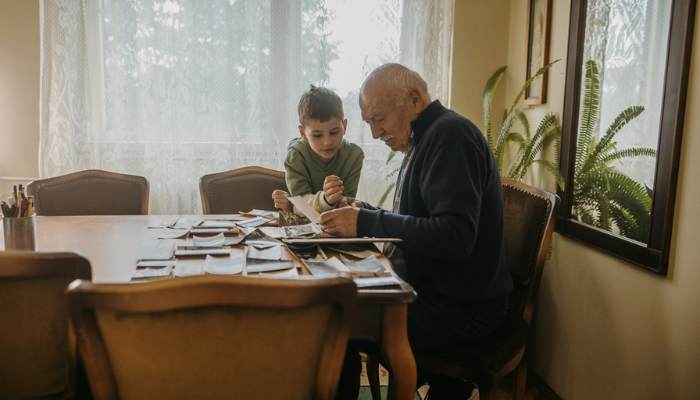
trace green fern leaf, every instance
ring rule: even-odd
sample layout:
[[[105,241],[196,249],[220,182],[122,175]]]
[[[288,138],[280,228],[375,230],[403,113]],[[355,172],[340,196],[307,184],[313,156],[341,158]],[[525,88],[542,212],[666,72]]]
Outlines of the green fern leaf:
[[[378,207],[383,208],[383,206],[389,196],[395,187],[396,186],[396,182],[392,182],[385,191],[381,197],[378,203]]]
[[[598,69],[595,61],[589,60],[586,64],[586,71],[584,85],[584,94],[578,138],[578,142],[576,148],[576,161],[575,169],[578,170],[583,167],[582,163],[586,160],[589,153],[590,144],[594,139],[594,130],[599,114],[599,103],[600,83],[598,77]]]
[[[599,163],[608,165],[610,163],[624,158],[642,156],[656,157],[657,153],[655,149],[651,148],[629,148],[612,153],[600,159]]]
[[[484,121],[484,133],[490,146],[493,147],[493,141],[491,135],[491,123],[492,101],[499,84],[508,66],[503,66],[496,71],[487,82],[486,86],[484,90],[483,99]]]

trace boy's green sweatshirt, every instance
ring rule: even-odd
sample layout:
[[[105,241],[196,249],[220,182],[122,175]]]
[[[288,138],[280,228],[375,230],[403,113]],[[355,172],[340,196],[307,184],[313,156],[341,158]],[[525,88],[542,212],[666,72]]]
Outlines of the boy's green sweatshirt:
[[[326,203],[323,193],[323,185],[326,177],[330,175],[337,175],[343,183],[344,187],[343,196],[356,197],[364,158],[363,150],[357,145],[343,140],[340,148],[330,163],[326,165],[322,162],[303,138],[298,137],[291,140],[288,146],[288,152],[285,160],[286,180],[287,186],[292,196],[302,196],[319,212],[327,211],[334,208],[335,204],[331,205]]]

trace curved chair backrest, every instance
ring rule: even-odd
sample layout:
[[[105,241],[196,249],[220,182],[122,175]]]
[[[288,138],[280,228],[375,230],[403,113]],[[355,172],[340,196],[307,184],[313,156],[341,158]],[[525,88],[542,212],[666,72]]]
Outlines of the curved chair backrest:
[[[71,328],[65,292],[70,282],[76,279],[91,279],[91,272],[88,260],[76,253],[38,253],[19,251],[0,252],[0,399],[54,398],[59,399],[71,398],[75,391],[75,334]]]
[[[205,175],[200,178],[200,194],[204,214],[232,214],[249,211],[253,209],[274,210],[274,202],[272,198],[272,191],[277,190],[288,191],[284,172],[274,170],[256,166],[250,166],[229,171]]]
[[[504,207],[504,230],[506,261],[514,281],[515,287],[509,298],[509,310],[522,317],[529,325],[534,307],[535,295],[537,291],[548,252],[552,235],[554,229],[559,202],[558,196],[544,190],[516,181],[508,179],[502,179]]]
[[[130,175],[99,170],[86,170],[55,177],[32,181],[27,186],[28,195],[34,196],[36,215],[54,216],[71,215],[148,215],[149,186],[146,178],[140,176]]]
[[[356,307],[357,287],[351,280],[344,278],[322,280],[296,281],[224,276],[194,276],[132,285],[95,285],[85,282],[73,282],[68,294],[70,307],[91,388],[96,398],[107,399],[201,398],[206,399],[333,399],[339,378],[352,316]]]

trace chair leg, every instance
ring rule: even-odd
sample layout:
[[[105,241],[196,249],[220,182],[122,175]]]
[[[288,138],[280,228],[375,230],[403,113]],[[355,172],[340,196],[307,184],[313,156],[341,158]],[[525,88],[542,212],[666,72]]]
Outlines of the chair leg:
[[[479,400],[497,400],[498,396],[498,381],[492,380],[487,382],[481,382],[477,383],[478,387]]]
[[[523,400],[525,395],[527,376],[527,364],[523,359],[513,374],[513,380],[514,400]]]
[[[371,395],[373,400],[381,400],[380,384],[379,379],[379,364],[380,356],[372,354],[368,354],[366,358],[366,370],[368,379],[370,386]]]

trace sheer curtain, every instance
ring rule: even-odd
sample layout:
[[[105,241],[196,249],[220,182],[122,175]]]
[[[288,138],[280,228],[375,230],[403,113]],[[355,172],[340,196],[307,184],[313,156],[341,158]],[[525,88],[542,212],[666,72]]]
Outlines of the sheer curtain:
[[[599,68],[599,77],[601,84],[601,96],[599,125],[597,130],[599,139],[620,112],[631,106],[645,106],[645,111],[615,136],[618,151],[633,147],[657,148],[663,93],[670,15],[672,0],[588,0],[586,28],[586,39],[584,45],[584,61],[595,60]],[[642,156],[617,161],[616,167],[641,184],[648,179],[653,179],[655,170],[655,158]]]
[[[40,173],[42,178],[93,168],[145,176],[150,181],[150,214],[184,214],[201,212],[197,179],[202,175],[252,165],[282,170],[288,140],[298,135],[296,107],[300,95],[312,84],[331,87],[343,98],[348,127],[346,138],[362,146],[366,155],[358,198],[376,203],[389,183],[386,176],[399,160],[386,165],[389,148],[373,139],[361,119],[358,103],[358,89],[369,72],[385,62],[399,62],[419,72],[428,82],[432,96],[449,105],[454,0],[213,0],[209,1],[187,0],[41,0],[41,82]]]

